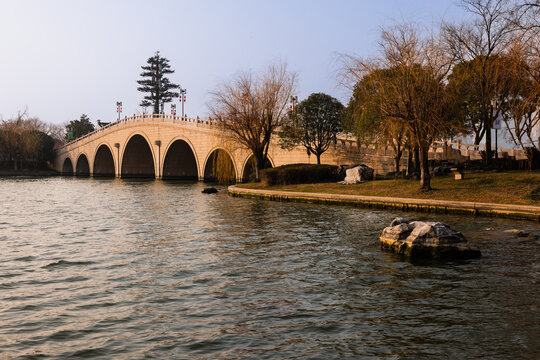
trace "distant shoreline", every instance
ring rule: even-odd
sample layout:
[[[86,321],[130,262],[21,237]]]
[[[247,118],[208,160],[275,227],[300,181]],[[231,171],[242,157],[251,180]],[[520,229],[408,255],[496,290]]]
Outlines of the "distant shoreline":
[[[44,177],[57,176],[61,176],[61,174],[54,170],[42,170],[28,169],[16,170],[0,169],[0,177],[27,177],[29,176],[34,177],[38,177],[42,176]]]

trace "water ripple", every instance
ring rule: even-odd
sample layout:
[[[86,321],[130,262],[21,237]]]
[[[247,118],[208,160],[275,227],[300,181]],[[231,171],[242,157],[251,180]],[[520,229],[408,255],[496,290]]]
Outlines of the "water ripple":
[[[485,254],[481,259],[462,262],[411,264],[380,251],[376,236],[398,213],[306,204],[278,203],[227,197],[223,186],[215,197],[201,194],[202,184],[175,182],[55,178],[47,179],[0,179],[0,191],[4,196],[0,210],[0,359],[135,358],[238,359],[242,358],[401,359],[494,358],[498,359],[535,358],[540,352],[536,334],[540,333],[539,253],[537,241],[510,241],[491,236],[495,232],[514,227],[540,235],[539,224],[496,219],[474,219],[456,216],[409,215],[421,220],[441,219],[462,232]]]
[[[94,264],[94,262],[88,261],[75,261],[60,260],[53,262],[42,267],[45,268],[63,268],[71,266],[75,266],[88,265]]]

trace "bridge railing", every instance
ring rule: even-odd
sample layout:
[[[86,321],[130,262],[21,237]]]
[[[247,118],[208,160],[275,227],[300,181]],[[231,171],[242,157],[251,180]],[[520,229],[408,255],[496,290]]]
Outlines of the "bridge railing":
[[[69,142],[58,148],[59,150],[88,138],[106,130],[127,123],[142,121],[169,122],[174,123],[182,123],[187,125],[199,127],[204,126],[212,127],[214,124],[213,120],[209,119],[191,118],[192,117],[174,115],[160,114],[142,114],[138,115],[135,115],[123,118],[103,126],[91,132]]]
[[[435,141],[430,151],[437,152],[443,152],[445,148],[449,149],[453,149],[459,151],[461,155],[466,156],[473,158],[481,158],[481,152],[486,151],[486,146],[482,144],[466,144],[459,142],[453,142]],[[504,156],[509,156],[514,157],[517,159],[525,159],[526,157],[525,151],[520,149],[508,149],[501,146],[494,147],[493,145],[492,149],[500,153]]]
[[[477,159],[481,158],[481,152],[485,150],[486,146],[481,144],[476,145],[457,142],[434,141],[434,142],[428,151],[432,153],[443,153],[447,149],[457,150],[463,156],[467,156],[473,159]],[[375,144],[359,144],[355,137],[345,133],[341,133],[337,135],[336,141],[336,145],[340,145],[343,147],[354,147],[365,150],[373,150],[377,149],[385,152],[389,151],[393,151],[391,146],[379,146]],[[493,149],[498,151],[503,156],[515,157],[517,159],[525,159],[526,157],[525,151],[521,149],[509,149],[501,146],[493,147]]]

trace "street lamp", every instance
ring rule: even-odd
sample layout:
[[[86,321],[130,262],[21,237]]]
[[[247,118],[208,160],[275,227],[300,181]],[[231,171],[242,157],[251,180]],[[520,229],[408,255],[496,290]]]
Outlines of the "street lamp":
[[[294,112],[298,99],[298,97],[296,96],[290,96],[290,103],[291,101],[290,109],[291,113]]]
[[[122,111],[122,104],[121,100],[120,102],[117,101],[116,103],[118,116],[118,120],[120,120],[120,118]]]
[[[179,93],[180,91],[180,94],[179,99],[182,105],[182,117],[184,117],[184,104],[186,101],[186,96],[187,90],[185,89],[180,88]]]
[[[171,104],[171,115],[176,115],[176,104]]]

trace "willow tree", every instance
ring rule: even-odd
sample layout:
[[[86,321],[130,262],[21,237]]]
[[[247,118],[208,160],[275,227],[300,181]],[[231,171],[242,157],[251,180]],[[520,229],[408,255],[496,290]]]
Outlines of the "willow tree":
[[[179,88],[180,86],[170,82],[167,75],[174,73],[169,64],[169,60],[161,56],[160,55],[158,50],[153,57],[148,58],[146,66],[142,66],[143,71],[140,75],[143,79],[136,81],[140,85],[137,90],[146,94],[140,104],[142,107],[153,106],[153,113],[158,114],[162,112],[165,103],[171,102],[173,98],[178,97],[179,93],[173,90]]]
[[[540,150],[540,133],[536,132],[536,139],[534,130],[540,128],[540,53],[537,46],[540,41],[540,35],[537,39],[527,38],[518,38],[510,48],[508,52],[509,61],[508,62],[509,66],[505,68],[507,76],[511,79],[509,89],[504,104],[505,110],[502,117],[507,126],[509,136],[514,144],[524,149],[531,167]]]
[[[260,179],[260,171],[265,165],[271,140],[277,128],[281,126],[288,102],[295,85],[295,74],[288,72],[286,64],[270,65],[263,74],[257,76],[248,72],[242,73],[230,80],[222,83],[211,93],[212,97],[209,107],[216,124],[221,127],[230,139],[251,151],[255,160],[255,173],[256,179]]]
[[[508,56],[502,55],[493,55],[488,58],[481,56],[469,61],[459,63],[455,66],[448,78],[448,88],[459,101],[458,101],[464,113],[468,128],[470,128],[474,134],[474,144],[478,145],[491,127],[492,121],[502,114],[505,110],[505,100],[508,96],[514,82],[517,80],[509,69],[513,67],[512,61]],[[490,78],[490,87],[483,87],[483,74]],[[486,99],[491,99],[487,104]]]
[[[344,67],[345,74],[357,82],[364,82],[366,104],[379,114],[383,122],[397,129],[400,128],[419,149],[419,155],[421,176],[420,183],[421,190],[426,191],[431,190],[428,157],[429,148],[435,140],[448,137],[460,128],[459,117],[454,116],[454,104],[445,87],[445,79],[450,67],[450,62],[442,48],[438,39],[433,36],[421,39],[417,30],[411,25],[399,25],[383,31],[380,46],[382,57],[367,59],[348,57]]]
[[[409,154],[411,154],[410,143],[406,130],[400,122],[388,117],[383,113],[378,104],[384,99],[377,99],[377,97],[385,97],[388,89],[380,89],[372,85],[384,86],[391,84],[393,79],[398,74],[392,69],[381,69],[374,70],[361,78],[354,87],[353,94],[349,102],[343,123],[345,130],[354,134],[360,143],[390,146],[394,152],[395,177],[400,174],[400,162],[405,146],[409,146]]]

